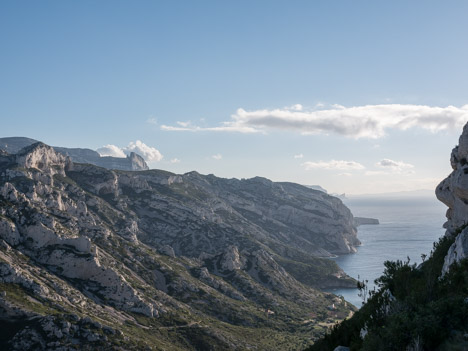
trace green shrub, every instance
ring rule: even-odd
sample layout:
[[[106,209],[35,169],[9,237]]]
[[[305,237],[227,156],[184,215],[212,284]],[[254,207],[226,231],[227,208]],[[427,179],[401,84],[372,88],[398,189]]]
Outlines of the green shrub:
[[[383,275],[375,281],[379,288],[378,292],[370,293],[367,303],[351,318],[335,326],[331,332],[307,350],[332,350],[339,345],[349,346],[351,350],[404,350],[410,347],[426,350],[451,349],[456,350],[467,346],[466,341],[459,336],[468,332],[468,304],[465,299],[468,294],[468,258],[452,265],[449,272],[442,277],[441,274],[445,256],[454,241],[454,237],[444,237],[434,244],[430,257],[419,266],[406,261],[385,262],[385,269]],[[368,334],[362,339],[360,334],[364,327]]]

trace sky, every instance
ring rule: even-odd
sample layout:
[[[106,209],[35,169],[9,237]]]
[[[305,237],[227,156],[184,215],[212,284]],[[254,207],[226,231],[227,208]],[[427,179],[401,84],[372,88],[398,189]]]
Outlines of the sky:
[[[468,38],[468,1],[274,1],[179,1],[95,1],[1,0],[0,8],[0,137],[25,136],[56,146],[92,148],[102,154],[123,157],[133,150],[143,155],[150,167],[180,173],[192,171],[229,178],[246,178],[261,176],[274,180],[321,186],[333,193],[357,194],[432,189],[451,172],[449,157],[468,118]]]

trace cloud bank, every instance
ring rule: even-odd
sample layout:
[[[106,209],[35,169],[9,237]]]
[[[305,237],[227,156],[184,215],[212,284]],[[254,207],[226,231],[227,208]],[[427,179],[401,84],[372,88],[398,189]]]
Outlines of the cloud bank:
[[[382,170],[374,171],[369,171],[365,173],[365,175],[372,176],[376,175],[393,174],[404,174],[408,175],[410,174],[414,174],[414,165],[400,161],[396,161],[389,159],[383,159],[374,165]]]
[[[403,161],[396,161],[389,159],[384,159],[375,164],[377,165],[376,166],[383,168],[390,169],[396,171],[402,171],[414,168],[414,165],[402,162]]]
[[[109,144],[95,150],[101,155],[99,156],[109,156],[121,158],[125,158],[127,156],[126,155],[122,149],[115,145],[114,145]]]
[[[110,156],[123,158],[133,152],[142,156],[145,160],[150,162],[155,161],[160,161],[163,157],[163,156],[158,149],[149,146],[138,140],[134,142],[130,142],[127,147],[121,148],[115,145],[106,145],[96,150],[101,156]]]
[[[461,128],[468,119],[468,104],[461,107],[450,106],[444,107],[435,107],[423,105],[393,104],[370,105],[351,107],[346,107],[339,105],[327,107],[318,104],[313,110],[305,111],[302,106],[298,104],[290,107],[269,110],[265,109],[249,111],[240,108],[231,116],[231,120],[223,122],[219,127],[202,127],[193,125],[189,122],[177,122],[176,126],[161,125],[161,129],[168,131],[185,131],[198,132],[202,131],[221,132],[264,133],[270,130],[284,130],[298,132],[302,134],[335,134],[355,138],[379,138],[385,135],[387,130],[407,130],[411,128],[421,128],[435,133],[443,130]]]
[[[327,161],[312,162],[308,161],[301,164],[306,170],[320,169],[329,170],[361,170],[366,168],[363,165],[357,162],[353,161],[335,160]]]
[[[139,140],[135,141],[137,142],[130,142],[129,144],[124,150],[125,153],[128,154],[131,152],[134,152],[140,155],[147,161],[160,161],[163,157],[161,153],[156,148],[148,146]]]

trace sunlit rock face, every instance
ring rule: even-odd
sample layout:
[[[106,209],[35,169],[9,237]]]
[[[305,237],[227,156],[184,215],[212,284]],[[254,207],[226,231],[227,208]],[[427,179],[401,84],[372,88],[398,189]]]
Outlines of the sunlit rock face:
[[[84,148],[53,147],[54,150],[64,156],[68,156],[70,160],[76,163],[83,163],[96,165],[103,168],[119,170],[126,170],[135,171],[148,170],[149,168],[144,159],[139,155],[133,152],[132,152],[125,158],[106,156],[102,158],[99,153],[93,150]],[[22,137],[9,137],[5,138],[0,138],[0,156],[3,154],[16,154],[21,150],[39,142],[39,141],[33,139]]]
[[[327,287],[354,287],[355,283],[334,262],[323,257],[354,252],[358,242],[353,216],[340,200],[325,193],[292,183],[277,183],[264,178],[226,179],[194,172],[178,175],[160,170],[134,171],[110,170],[90,164],[73,163],[70,157],[43,143],[35,143],[13,153],[0,152],[0,312],[0,322],[17,323],[18,333],[8,341],[0,334],[0,350],[6,341],[9,349],[34,349],[34,342],[41,345],[38,349],[55,349],[79,340],[87,345],[84,349],[102,349],[106,343],[116,339],[117,345],[129,343],[124,349],[132,349],[133,336],[128,326],[139,326],[139,320],[170,324],[175,319],[196,326],[193,333],[208,333],[215,341],[236,340],[227,349],[265,348],[255,339],[232,334],[229,328],[217,330],[219,322],[255,328],[259,322],[263,328],[284,325],[294,318],[301,321],[310,319],[309,311],[325,310],[331,296],[317,289]],[[344,304],[339,312],[342,319],[349,314],[350,307]],[[140,337],[145,338],[161,330],[159,326]],[[273,321],[265,311],[279,310]],[[118,329],[126,330],[125,336],[119,337]],[[188,327],[181,334],[192,332]],[[165,349],[164,342],[157,349]]]
[[[449,207],[446,214],[447,222],[443,225],[446,229],[446,236],[452,236],[457,235],[454,242],[450,248],[444,262],[443,273],[447,272],[451,264],[468,257],[468,229],[461,230],[468,222],[468,126],[468,122],[464,127],[457,146],[451,151],[450,161],[453,172],[439,184],[436,189],[436,195],[439,200]]]
[[[453,149],[450,158],[450,162],[453,170],[450,175],[439,184],[436,189],[436,195],[438,199],[449,207],[446,214],[447,222],[443,225],[447,230],[447,236],[453,233],[459,228],[468,222],[468,139],[468,124],[463,128],[463,132],[459,139],[459,145]]]

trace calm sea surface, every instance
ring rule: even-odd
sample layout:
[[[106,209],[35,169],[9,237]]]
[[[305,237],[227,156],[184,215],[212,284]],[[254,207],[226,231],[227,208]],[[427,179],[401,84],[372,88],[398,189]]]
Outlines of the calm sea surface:
[[[421,254],[429,254],[433,246],[433,242],[437,241],[446,231],[441,227],[445,221],[445,213],[447,208],[434,197],[407,197],[393,198],[357,197],[345,199],[344,203],[350,208],[354,216],[376,218],[380,220],[380,225],[364,225],[358,227],[358,237],[362,243],[357,253],[338,257],[334,259],[347,274],[357,279],[359,275],[360,280],[368,280],[372,290],[374,280],[382,274],[384,267],[383,263],[387,260],[406,260],[408,256],[412,262],[421,263]],[[362,302],[357,289],[335,289],[330,291],[338,295],[342,295],[357,307],[361,306]]]

